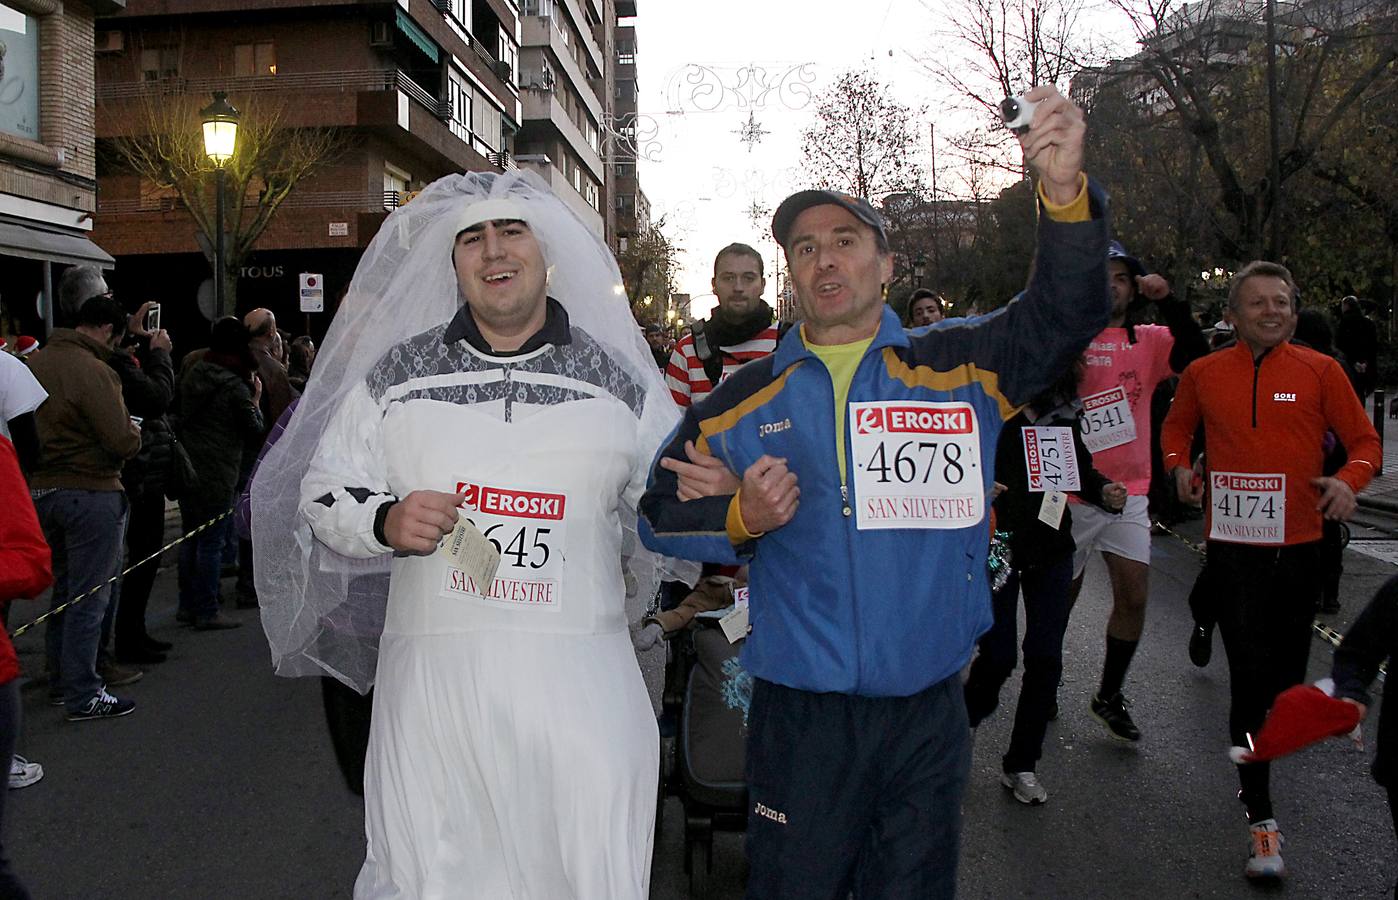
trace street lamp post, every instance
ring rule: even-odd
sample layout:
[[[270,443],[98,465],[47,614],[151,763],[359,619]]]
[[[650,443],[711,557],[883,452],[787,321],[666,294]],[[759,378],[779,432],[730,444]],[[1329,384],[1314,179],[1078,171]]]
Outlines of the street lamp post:
[[[921,288],[925,272],[925,260],[921,255],[915,259],[913,270],[914,282],[914,288]]]
[[[214,279],[215,320],[225,315],[224,300],[225,287],[224,280],[225,230],[224,218],[225,192],[225,164],[234,156],[240,114],[227,100],[226,92],[214,91],[212,103],[201,111],[204,145],[206,154],[216,167],[216,223]]]

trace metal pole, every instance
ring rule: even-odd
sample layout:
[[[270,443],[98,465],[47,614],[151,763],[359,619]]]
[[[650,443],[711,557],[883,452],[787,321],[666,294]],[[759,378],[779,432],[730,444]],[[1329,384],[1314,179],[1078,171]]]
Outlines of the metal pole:
[[[1383,475],[1384,445],[1384,437],[1385,391],[1381,387],[1373,392],[1373,408],[1372,415],[1374,427],[1377,433],[1380,445],[1379,464],[1375,474]]]
[[[44,339],[47,340],[54,330],[54,299],[52,269],[52,262],[45,259],[42,264],[42,273],[43,283],[41,287],[44,324]]]
[[[1270,238],[1267,257],[1274,262],[1281,262],[1282,255],[1280,171],[1280,116],[1276,63],[1277,45],[1276,41],[1275,0],[1268,0],[1266,10],[1266,30],[1268,51],[1267,70],[1269,113],[1270,168],[1269,173]]]
[[[224,199],[225,182],[223,166],[218,166],[217,171],[215,260],[214,273],[215,321],[225,316],[224,300],[224,254],[225,250]]]

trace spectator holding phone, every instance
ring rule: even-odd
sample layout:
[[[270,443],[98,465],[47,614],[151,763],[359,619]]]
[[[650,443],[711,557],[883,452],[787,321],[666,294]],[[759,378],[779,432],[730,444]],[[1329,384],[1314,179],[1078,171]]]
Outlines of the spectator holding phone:
[[[122,481],[130,506],[126,543],[130,563],[139,562],[154,553],[163,543],[166,486],[173,458],[174,433],[166,415],[172,405],[175,390],[171,338],[160,326],[159,303],[145,302],[128,321],[128,339],[113,353],[110,363],[121,378],[123,398],[131,415],[141,419],[142,450],[123,467]],[[145,613],[160,561],[154,559],[130,571],[120,584],[114,626],[116,662],[130,666],[162,662],[172,645],[152,639],[146,632]]]

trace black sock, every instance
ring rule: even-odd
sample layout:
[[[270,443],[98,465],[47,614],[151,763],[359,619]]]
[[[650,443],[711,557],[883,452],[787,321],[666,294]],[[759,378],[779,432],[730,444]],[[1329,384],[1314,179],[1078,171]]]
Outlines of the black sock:
[[[1135,641],[1118,639],[1108,635],[1106,639],[1106,651],[1101,682],[1097,696],[1105,701],[1121,691],[1125,676],[1139,642]]]

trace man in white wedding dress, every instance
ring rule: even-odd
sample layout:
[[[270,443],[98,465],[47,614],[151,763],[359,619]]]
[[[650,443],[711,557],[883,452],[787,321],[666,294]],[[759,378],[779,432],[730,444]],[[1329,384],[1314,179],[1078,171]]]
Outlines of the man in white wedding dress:
[[[335,633],[372,644],[374,627],[354,561],[391,560],[376,671],[373,717],[365,775],[366,859],[354,889],[356,898],[480,897],[525,900],[624,900],[647,895],[658,767],[657,725],[628,635],[626,568],[649,576],[654,561],[634,541],[634,509],[659,442],[679,417],[627,308],[614,262],[604,245],[532,175],[476,173],[442,178],[387,221],[361,264],[291,429],[268,455],[275,468],[254,486],[254,537],[258,537],[258,497],[270,515],[303,453],[298,507],[316,546],[281,551],[310,569],[307,587],[266,624],[279,670],[296,675],[305,659],[363,689],[353,664],[337,656]],[[441,545],[460,523],[500,553],[496,572],[448,556]],[[320,602],[315,579],[336,567],[346,573],[339,603]],[[320,624],[298,633],[306,618]]]

